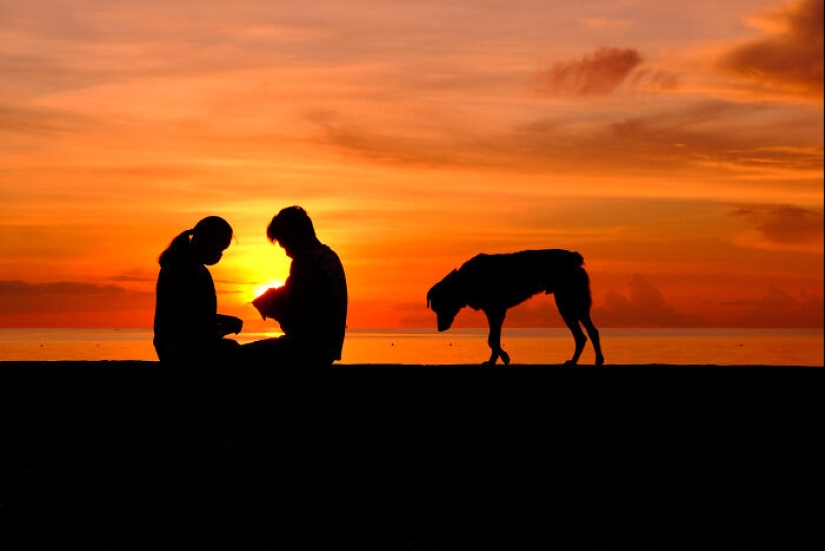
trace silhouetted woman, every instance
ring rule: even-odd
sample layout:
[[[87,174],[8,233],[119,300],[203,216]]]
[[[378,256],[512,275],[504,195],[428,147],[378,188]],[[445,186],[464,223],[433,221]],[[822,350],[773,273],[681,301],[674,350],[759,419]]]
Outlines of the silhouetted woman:
[[[242,320],[236,317],[218,314],[216,293],[212,277],[206,266],[214,265],[221,259],[223,252],[229,245],[233,234],[231,226],[221,217],[211,216],[200,220],[193,229],[184,231],[176,237],[159,257],[160,270],[156,290],[156,305],[154,323],[154,346],[162,364],[187,364],[201,361],[226,359],[239,346],[236,341],[222,338],[228,334],[241,332]]]

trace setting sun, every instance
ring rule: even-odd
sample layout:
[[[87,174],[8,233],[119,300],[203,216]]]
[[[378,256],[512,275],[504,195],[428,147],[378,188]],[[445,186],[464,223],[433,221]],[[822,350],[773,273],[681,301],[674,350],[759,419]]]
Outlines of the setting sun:
[[[276,288],[284,286],[284,281],[278,280],[273,280],[266,284],[260,285],[254,288],[252,295],[249,300],[250,302],[264,293],[271,288]]]

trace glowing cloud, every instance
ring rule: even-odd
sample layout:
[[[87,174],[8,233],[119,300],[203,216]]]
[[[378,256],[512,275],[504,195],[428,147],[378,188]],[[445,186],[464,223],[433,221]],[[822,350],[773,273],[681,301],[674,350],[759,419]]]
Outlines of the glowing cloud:
[[[610,94],[627,79],[628,75],[642,63],[642,56],[635,49],[601,48],[593,53],[585,56],[578,60],[555,63],[551,68],[537,72],[535,79],[535,91],[543,95],[562,95],[593,96]]]
[[[673,307],[667,304],[660,290],[651,284],[646,278],[639,274],[634,274],[630,282],[629,298],[614,290],[610,290],[605,297],[605,308],[594,308],[592,317],[604,326],[659,327],[674,327],[695,326],[703,324],[696,316],[677,312]]]
[[[105,285],[66,281],[34,284],[16,280],[0,280],[0,327],[50,326],[55,327],[83,325],[81,320],[86,320],[86,325],[116,327],[133,325],[146,326],[151,324],[154,301],[154,292],[127,289],[116,285]]]
[[[740,209],[734,212],[734,216],[744,216],[750,220],[766,239],[776,243],[809,243],[823,240],[823,212],[811,209],[806,209],[789,205],[753,207]]]
[[[759,85],[777,91],[799,94],[822,101],[823,81],[823,0],[804,0],[783,10],[771,13],[767,17],[779,27],[764,38],[744,43],[723,56],[721,62],[722,67]]]

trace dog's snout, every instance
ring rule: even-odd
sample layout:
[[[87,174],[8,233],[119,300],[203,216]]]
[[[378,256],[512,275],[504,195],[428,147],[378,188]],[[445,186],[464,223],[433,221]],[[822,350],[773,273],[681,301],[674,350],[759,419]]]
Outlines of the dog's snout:
[[[439,332],[443,332],[451,327],[453,320],[453,318],[445,316],[438,316],[437,325]]]

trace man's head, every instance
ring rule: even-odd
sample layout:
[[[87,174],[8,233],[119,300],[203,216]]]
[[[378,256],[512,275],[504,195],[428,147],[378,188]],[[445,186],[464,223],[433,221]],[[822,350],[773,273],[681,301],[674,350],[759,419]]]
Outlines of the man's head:
[[[278,242],[284,249],[288,256],[293,257],[295,252],[312,243],[316,240],[315,230],[311,220],[304,209],[299,206],[292,206],[283,209],[273,218],[267,228],[267,237],[272,243]]]

